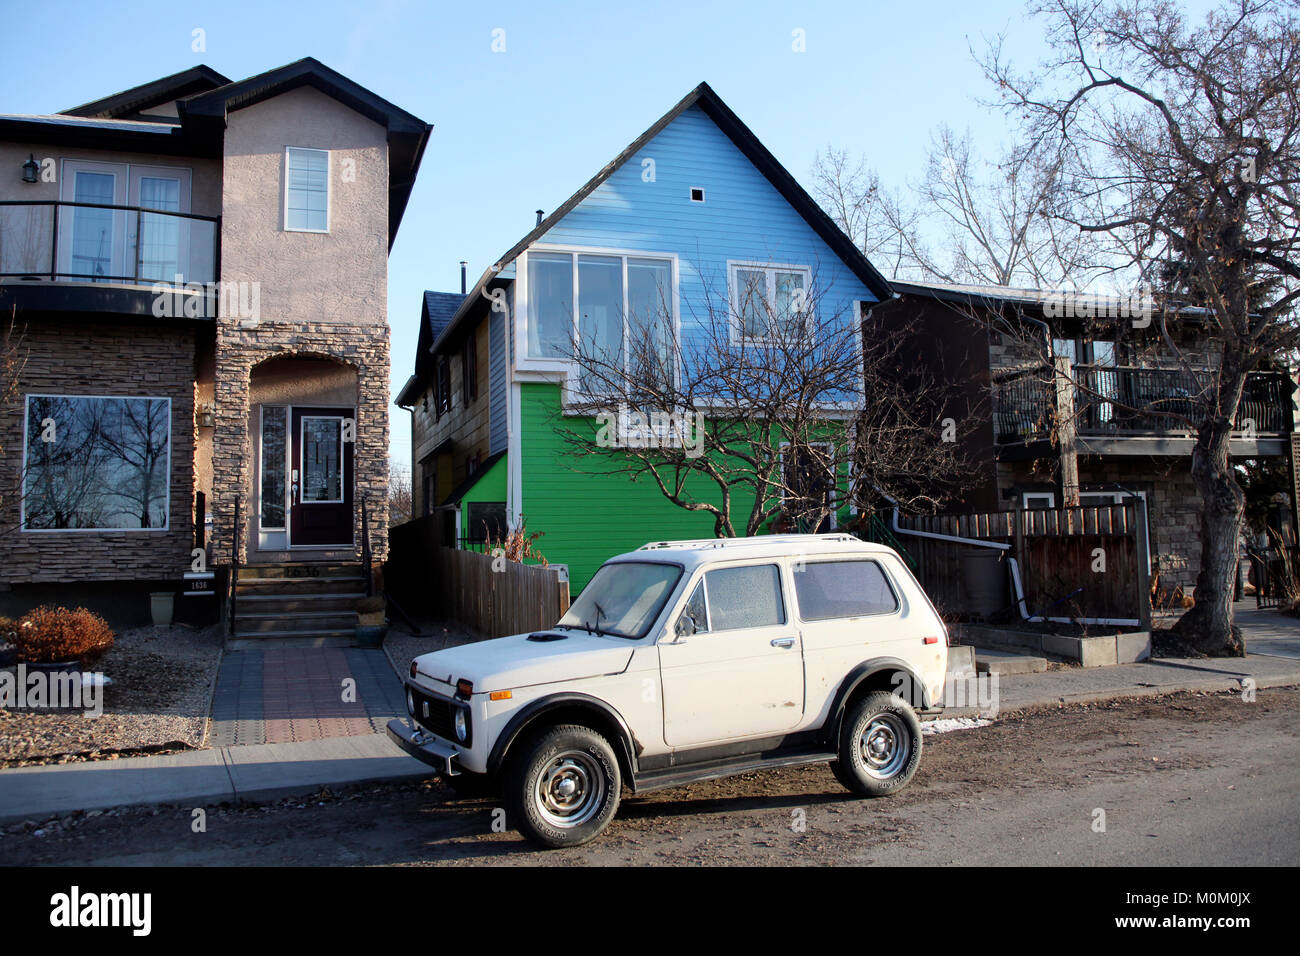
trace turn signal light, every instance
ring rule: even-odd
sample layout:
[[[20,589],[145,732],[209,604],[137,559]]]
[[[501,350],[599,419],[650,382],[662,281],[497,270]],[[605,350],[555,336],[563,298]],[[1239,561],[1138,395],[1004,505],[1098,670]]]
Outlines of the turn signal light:
[[[923,645],[932,645],[938,643],[939,637],[929,636],[923,638]]]
[[[456,684],[457,694],[464,698],[469,698],[473,692],[473,686],[471,681],[464,679],[459,679]]]
[[[410,664],[409,672],[410,678],[415,678],[417,675],[417,664],[415,660],[412,660]]]
[[[507,700],[512,698],[512,691],[510,690],[490,692],[489,699],[492,701]]]

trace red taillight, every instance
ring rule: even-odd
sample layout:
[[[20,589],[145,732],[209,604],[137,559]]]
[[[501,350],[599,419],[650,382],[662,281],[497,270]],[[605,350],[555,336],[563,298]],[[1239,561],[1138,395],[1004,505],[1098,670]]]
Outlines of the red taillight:
[[[923,637],[923,644],[927,645],[931,645],[935,644],[939,642],[939,638],[934,636]]]

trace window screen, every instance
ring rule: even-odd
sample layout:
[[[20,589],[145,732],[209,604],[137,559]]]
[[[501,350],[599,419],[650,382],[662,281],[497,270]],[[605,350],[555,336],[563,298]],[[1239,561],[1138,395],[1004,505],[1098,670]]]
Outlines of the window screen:
[[[708,600],[709,622],[713,632],[739,628],[776,625],[786,622],[778,568],[775,564],[744,567],[716,569],[707,573],[705,578]]]
[[[793,575],[801,617],[808,621],[855,617],[892,612],[898,608],[898,602],[880,566],[875,561],[856,560],[807,563]]]

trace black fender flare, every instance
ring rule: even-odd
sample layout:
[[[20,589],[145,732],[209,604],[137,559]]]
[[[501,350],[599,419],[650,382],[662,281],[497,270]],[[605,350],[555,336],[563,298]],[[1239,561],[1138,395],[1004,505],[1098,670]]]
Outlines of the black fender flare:
[[[617,728],[617,739],[609,742],[621,751],[628,769],[634,775],[638,768],[637,758],[640,748],[625,720],[613,707],[598,698],[578,692],[560,692],[531,701],[519,710],[508,722],[494,743],[487,760],[487,773],[494,775],[500,771],[508,750],[529,725],[547,712],[562,708],[570,709],[576,707],[598,714]]]
[[[921,697],[921,707],[929,709],[932,705],[929,692],[913,668],[901,659],[890,657],[878,657],[863,662],[853,668],[840,684],[832,704],[824,729],[824,739],[829,744],[837,744],[842,720],[847,702],[857,688],[869,678],[884,671],[905,673],[919,690]],[[915,697],[908,701],[915,706]]]

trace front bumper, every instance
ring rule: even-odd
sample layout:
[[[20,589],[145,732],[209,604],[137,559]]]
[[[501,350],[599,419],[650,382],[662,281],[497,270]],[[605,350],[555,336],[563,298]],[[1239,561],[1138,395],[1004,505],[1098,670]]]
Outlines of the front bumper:
[[[387,734],[395,743],[410,755],[434,767],[442,776],[456,776],[463,772],[456,760],[459,752],[454,746],[417,727],[413,727],[407,720],[396,718],[387,723]]]

